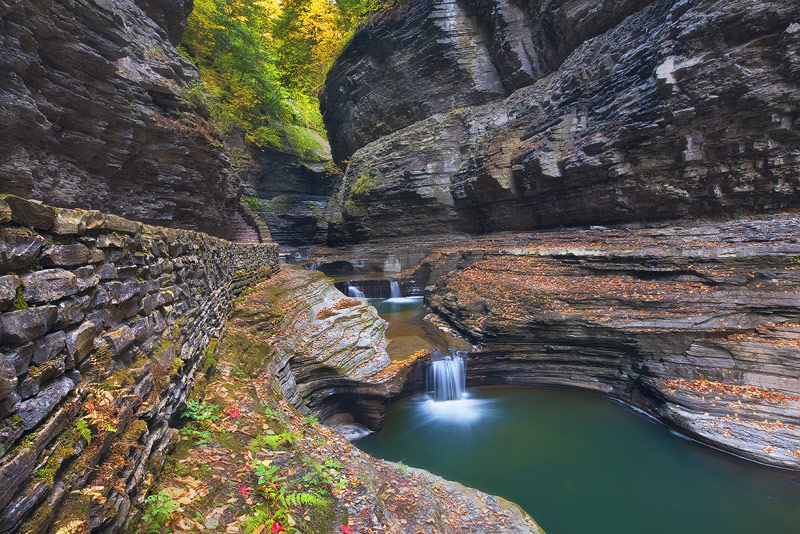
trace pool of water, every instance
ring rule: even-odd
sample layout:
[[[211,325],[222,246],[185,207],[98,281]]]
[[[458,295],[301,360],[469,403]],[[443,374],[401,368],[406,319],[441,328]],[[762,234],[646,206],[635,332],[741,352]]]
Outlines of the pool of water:
[[[404,297],[393,299],[371,299],[367,300],[377,309],[380,316],[386,320],[389,324],[386,334],[389,343],[387,352],[392,360],[402,360],[407,358],[416,351],[424,349],[437,349],[446,354],[449,349],[458,350],[470,350],[471,346],[466,341],[444,333],[432,324],[424,320],[427,311],[423,306],[423,297]]]
[[[358,447],[375,456],[421,468],[520,504],[550,534],[791,534],[800,532],[800,476],[796,473],[771,469],[715,450],[682,437],[648,417],[610,399],[587,392],[553,389],[484,388],[470,390],[469,398],[448,404],[434,403],[424,394],[400,400],[390,408],[382,430],[356,442]]]

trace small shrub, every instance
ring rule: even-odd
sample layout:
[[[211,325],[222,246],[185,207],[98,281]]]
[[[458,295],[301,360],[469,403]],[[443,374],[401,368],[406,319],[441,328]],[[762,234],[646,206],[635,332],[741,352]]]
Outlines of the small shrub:
[[[264,202],[257,198],[256,197],[242,196],[241,201],[251,209],[254,211],[262,211],[266,210]]]
[[[350,189],[353,194],[357,196],[363,196],[368,194],[374,190],[378,183],[376,179],[366,174],[362,174],[358,179],[353,182]]]
[[[147,526],[149,532],[154,533],[160,532],[161,526],[169,522],[174,514],[180,506],[178,502],[170,498],[164,490],[157,493],[149,496],[144,500],[147,506],[142,519]]]

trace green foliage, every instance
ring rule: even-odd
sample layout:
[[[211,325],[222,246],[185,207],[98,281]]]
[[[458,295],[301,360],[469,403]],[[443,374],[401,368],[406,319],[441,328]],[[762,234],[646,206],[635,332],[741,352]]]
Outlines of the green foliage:
[[[288,431],[277,434],[262,434],[255,437],[251,442],[249,447],[252,453],[262,448],[268,448],[273,450],[278,448],[284,444],[293,445],[298,435],[293,432]]]
[[[142,519],[147,526],[149,532],[154,533],[160,532],[161,526],[167,523],[178,509],[180,505],[177,501],[170,499],[168,494],[164,490],[149,496],[145,499],[146,509]]]
[[[29,305],[26,300],[24,296],[21,288],[17,288],[16,294],[14,302],[14,310],[21,310],[28,309]]]
[[[241,200],[252,210],[257,212],[265,210],[265,206],[264,202],[257,198],[256,197],[242,196]]]
[[[324,131],[316,95],[330,66],[358,24],[370,14],[386,6],[389,0],[258,0],[196,0],[179,49],[198,67],[201,82],[187,89],[184,99],[209,110],[212,122],[223,132],[241,131],[247,141],[258,146],[279,149],[290,149],[310,159],[317,159],[321,149],[320,136]]]
[[[217,420],[219,417],[216,413],[218,407],[213,404],[205,405],[197,401],[188,401],[186,410],[183,412],[182,416],[198,422],[213,421]]]
[[[87,444],[91,443],[92,436],[92,432],[89,427],[88,423],[85,419],[81,419],[77,421],[75,426],[78,433],[86,440]]]
[[[376,179],[371,176],[366,174],[362,174],[359,178],[354,181],[350,189],[353,194],[357,196],[362,196],[367,194],[374,190],[378,183]]]

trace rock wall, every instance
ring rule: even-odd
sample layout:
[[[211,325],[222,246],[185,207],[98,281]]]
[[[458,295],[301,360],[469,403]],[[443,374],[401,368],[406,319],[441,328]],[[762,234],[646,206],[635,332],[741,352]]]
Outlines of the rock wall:
[[[220,336],[234,297],[242,288],[268,276],[277,265],[277,244],[236,244],[193,231],[155,227],[94,211],[58,209],[14,196],[3,196],[0,207],[0,531],[45,532],[57,514],[90,514],[92,531],[119,532],[125,527],[129,509],[146,491],[177,431],[169,426],[184,410],[186,397],[213,355],[214,338]]]
[[[476,384],[553,385],[591,389],[625,400],[651,413],[686,434],[717,447],[771,465],[800,470],[800,246],[797,213],[724,221],[638,228],[603,228],[506,236],[440,249],[419,268],[428,278],[427,302],[434,310],[483,349],[468,357],[468,380]]]
[[[55,206],[92,208],[152,224],[194,229],[225,237],[241,191],[241,183],[250,170],[250,161],[245,151],[227,146],[204,118],[204,111],[189,104],[183,95],[198,78],[195,67],[174,48],[193,4],[190,0],[172,2],[165,0],[26,0],[0,2],[0,147],[0,192],[39,199]]]
[[[343,184],[326,213],[328,243],[389,240],[396,237],[465,232],[472,233],[738,213],[797,206],[799,202],[800,132],[798,117],[800,62],[800,7],[794,2],[660,0],[653,2],[573,2],[524,3],[496,0],[480,3],[487,15],[475,18],[508,33],[492,56],[489,36],[501,35],[498,29],[472,35],[456,23],[474,9],[471,3],[439,0],[364,28],[344,51],[327,82],[326,114],[334,152],[343,157],[353,151]],[[480,81],[465,75],[452,82],[447,74],[461,72],[446,63],[450,55],[518,62],[520,46],[543,66],[526,76],[498,75],[509,90],[485,93]],[[517,8],[516,23],[500,24],[498,17]],[[449,52],[440,61],[430,47],[446,47]],[[391,64],[371,55],[367,48],[392,58]],[[437,97],[435,93],[462,95],[450,102]],[[450,23],[443,13],[458,13]],[[396,109],[403,106],[415,111],[404,114]],[[398,74],[391,65],[405,65]]]

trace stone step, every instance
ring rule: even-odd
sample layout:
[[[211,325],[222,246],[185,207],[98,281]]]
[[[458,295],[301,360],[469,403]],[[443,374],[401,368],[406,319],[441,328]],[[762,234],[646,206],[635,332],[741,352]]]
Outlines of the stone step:
[[[259,234],[256,229],[247,222],[240,212],[236,211],[231,221],[229,240],[231,241],[245,243],[256,243],[260,242]]]

